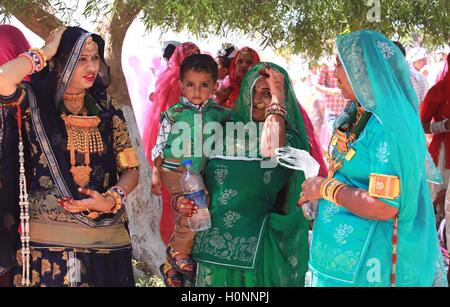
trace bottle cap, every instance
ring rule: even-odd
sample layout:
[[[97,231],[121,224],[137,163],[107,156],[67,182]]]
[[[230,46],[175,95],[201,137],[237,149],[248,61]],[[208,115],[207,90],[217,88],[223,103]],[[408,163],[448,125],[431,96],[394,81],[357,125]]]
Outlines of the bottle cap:
[[[187,165],[192,166],[192,160],[184,160],[183,163],[184,166],[189,166]]]

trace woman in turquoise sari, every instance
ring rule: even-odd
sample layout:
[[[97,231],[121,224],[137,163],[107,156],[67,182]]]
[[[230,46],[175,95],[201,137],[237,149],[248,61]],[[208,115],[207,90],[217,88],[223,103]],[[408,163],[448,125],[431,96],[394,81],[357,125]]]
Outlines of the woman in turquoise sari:
[[[312,286],[419,286],[446,285],[445,276],[439,251],[433,211],[426,175],[426,145],[416,106],[418,101],[409,79],[408,67],[399,49],[380,33],[368,30],[364,30],[337,37],[338,65],[335,73],[344,94],[351,102],[335,124],[335,132],[329,146],[329,178],[314,177],[304,182],[299,204],[320,198],[318,214],[314,225],[310,253],[309,267],[312,273]]]
[[[308,250],[307,245],[309,223],[303,217],[296,205],[304,177],[303,172],[290,170],[269,161],[275,154],[274,149],[280,146],[289,146],[309,151],[309,144],[300,109],[286,71],[277,65],[260,63],[252,67],[243,80],[240,95],[233,108],[234,123],[227,123],[224,130],[225,134],[233,133],[231,124],[242,124],[241,129],[237,128],[238,134],[244,131],[243,126],[256,127],[259,122],[263,128],[260,133],[239,140],[225,141],[224,151],[211,155],[205,173],[205,183],[211,199],[210,208],[212,215],[212,229],[197,233],[192,256],[197,262],[197,286],[303,286],[307,265]],[[279,136],[279,143],[271,142],[273,136]],[[261,148],[261,154],[257,151],[251,151],[256,148]],[[191,206],[184,211],[190,213]]]

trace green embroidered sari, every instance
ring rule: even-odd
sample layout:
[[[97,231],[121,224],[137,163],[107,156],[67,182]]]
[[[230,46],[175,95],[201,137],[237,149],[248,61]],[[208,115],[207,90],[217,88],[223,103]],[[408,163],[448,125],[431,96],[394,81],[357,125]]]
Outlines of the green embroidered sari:
[[[304,176],[303,172],[295,171],[279,166],[268,168],[262,167],[263,158],[251,155],[248,148],[245,154],[231,155],[225,146],[224,153],[210,157],[205,174],[205,183],[211,197],[212,229],[197,233],[192,255],[198,264],[197,275],[197,286],[303,286],[308,254],[308,223],[296,206]],[[288,114],[286,120],[286,145],[309,151],[308,141],[299,106],[287,73],[280,67],[270,64],[274,68],[283,73],[286,81],[285,104]],[[260,76],[259,71],[265,67],[262,63],[252,67],[242,82],[241,93],[233,108],[234,122],[251,123],[252,98],[254,85]],[[246,137],[250,147],[259,145],[259,137]],[[239,147],[241,143],[227,145]]]

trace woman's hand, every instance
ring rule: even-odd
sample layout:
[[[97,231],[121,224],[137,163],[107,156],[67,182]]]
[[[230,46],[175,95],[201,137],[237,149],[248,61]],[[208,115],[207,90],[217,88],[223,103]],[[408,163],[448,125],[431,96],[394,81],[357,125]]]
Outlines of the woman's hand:
[[[176,210],[181,214],[186,217],[192,217],[193,214],[197,213],[197,208],[198,208],[195,204],[195,202],[189,199],[188,199],[181,196],[177,199],[175,211]]]
[[[322,183],[325,179],[324,177],[314,177],[308,179],[303,182],[302,187],[302,191],[300,194],[300,198],[298,202],[298,206],[300,206],[309,201],[316,200],[321,198],[320,192],[320,188]]]
[[[66,29],[66,27],[59,27],[55,29],[54,29],[46,39],[45,41],[45,45],[42,49],[48,60],[50,60],[56,53],[60,43],[62,35]]]
[[[268,65],[265,69],[265,73],[268,75],[267,82],[269,86],[271,94],[272,94],[272,103],[276,103],[284,105],[284,84],[285,80],[284,79],[284,75],[276,70],[275,70],[269,66]]]
[[[104,197],[97,191],[86,188],[79,188],[78,191],[83,194],[90,197],[82,200],[75,200],[71,198],[66,198],[58,199],[58,204],[66,210],[72,213],[79,213],[84,211],[107,212],[115,207],[115,201],[113,197],[108,196]]]

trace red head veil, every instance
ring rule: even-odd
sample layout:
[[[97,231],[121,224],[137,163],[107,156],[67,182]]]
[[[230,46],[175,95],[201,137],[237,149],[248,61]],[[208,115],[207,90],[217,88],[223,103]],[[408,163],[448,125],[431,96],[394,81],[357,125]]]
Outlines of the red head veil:
[[[448,68],[450,65],[450,56],[448,54],[445,68],[440,81],[435,84],[427,93],[421,106],[420,114],[422,123],[432,122],[432,120],[437,121],[441,121],[447,118],[450,118],[450,74]],[[450,133],[434,134],[429,147],[429,151],[436,165],[438,164],[438,160],[441,143],[444,142],[446,156],[445,157],[445,168],[450,169]]]
[[[256,51],[248,47],[244,47],[237,52],[230,65],[229,75],[230,77],[230,83],[232,87],[232,91],[227,101],[226,102],[225,107],[232,108],[234,103],[239,96],[240,92],[241,80],[236,79],[236,64],[240,56],[244,53],[250,53],[252,60],[252,64],[250,67],[260,62],[260,57]]]

